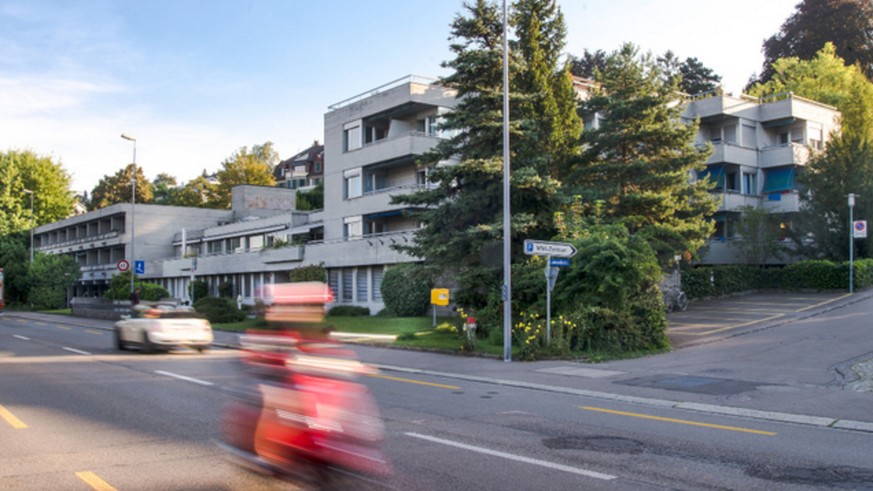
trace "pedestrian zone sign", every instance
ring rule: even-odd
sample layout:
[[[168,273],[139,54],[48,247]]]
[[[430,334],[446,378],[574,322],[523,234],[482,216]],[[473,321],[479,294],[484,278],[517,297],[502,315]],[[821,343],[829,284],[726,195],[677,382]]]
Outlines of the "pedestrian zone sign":
[[[858,220],[853,222],[853,238],[867,238],[867,220]]]

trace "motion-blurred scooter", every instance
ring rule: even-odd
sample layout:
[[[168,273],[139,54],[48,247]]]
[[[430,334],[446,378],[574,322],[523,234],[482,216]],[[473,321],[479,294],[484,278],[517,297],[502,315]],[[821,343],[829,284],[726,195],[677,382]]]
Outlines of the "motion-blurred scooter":
[[[222,413],[222,446],[234,459],[250,468],[289,480],[308,489],[357,489],[378,486],[382,478],[390,475],[390,467],[381,449],[384,430],[377,406],[367,387],[356,379],[375,370],[358,362],[351,351],[325,337],[306,337],[306,331],[284,329],[277,331],[252,331],[239,338],[243,348],[242,365],[248,383],[233,392]],[[272,318],[289,315],[288,304],[298,305],[285,297],[283,311],[279,314],[273,309]]]

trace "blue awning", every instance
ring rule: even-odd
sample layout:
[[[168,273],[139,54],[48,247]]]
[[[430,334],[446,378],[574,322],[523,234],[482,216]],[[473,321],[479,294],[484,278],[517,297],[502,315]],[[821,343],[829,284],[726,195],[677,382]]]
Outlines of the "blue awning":
[[[764,186],[762,190],[763,194],[782,191],[789,191],[794,189],[795,177],[795,170],[793,166],[784,167],[765,170],[765,179]]]
[[[723,188],[725,183],[725,165],[721,164],[709,165],[706,170],[700,171],[698,173],[698,180],[708,179],[716,184],[716,188]]]

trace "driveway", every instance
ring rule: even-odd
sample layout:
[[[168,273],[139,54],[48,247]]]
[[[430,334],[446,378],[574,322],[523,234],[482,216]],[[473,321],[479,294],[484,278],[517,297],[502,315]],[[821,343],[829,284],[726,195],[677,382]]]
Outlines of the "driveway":
[[[685,312],[673,312],[668,315],[668,335],[674,349],[705,343],[760,329],[800,318],[855,300],[858,295],[838,291],[834,292],[799,293],[795,292],[757,292],[714,299],[692,301]]]

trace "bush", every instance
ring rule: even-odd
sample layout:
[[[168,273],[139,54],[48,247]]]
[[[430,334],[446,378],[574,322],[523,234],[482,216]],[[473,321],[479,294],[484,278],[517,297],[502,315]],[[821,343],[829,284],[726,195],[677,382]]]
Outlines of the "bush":
[[[157,301],[169,297],[169,293],[166,289],[159,285],[151,283],[138,283],[137,286],[141,288],[140,299],[146,301]]]
[[[218,291],[219,297],[226,298],[234,298],[234,286],[232,282],[225,281],[218,285]]]
[[[194,306],[195,311],[205,316],[212,324],[239,322],[245,319],[245,313],[237,308],[235,302],[227,298],[205,297],[195,301]]]
[[[344,305],[340,305],[332,308],[328,311],[327,316],[369,316],[370,312],[369,308],[360,306]]]
[[[433,281],[422,265],[411,263],[407,263],[391,267],[385,272],[381,286],[382,297],[386,307],[393,315],[401,317],[411,317],[424,315],[430,303],[430,291],[433,287]]]
[[[300,267],[289,271],[289,282],[305,282],[312,281],[325,282],[327,277],[327,272],[323,263],[316,265],[312,265]]]

